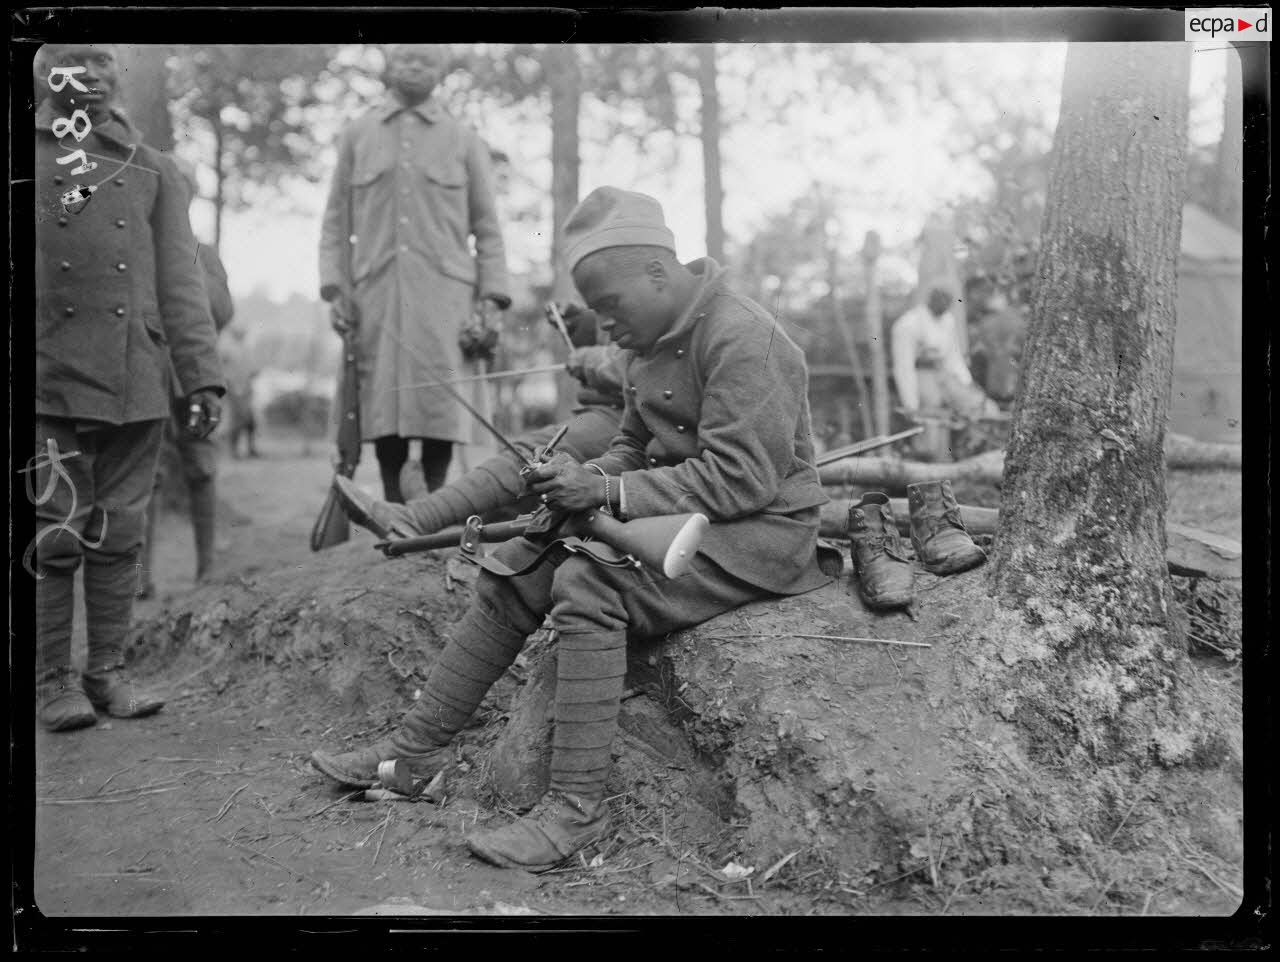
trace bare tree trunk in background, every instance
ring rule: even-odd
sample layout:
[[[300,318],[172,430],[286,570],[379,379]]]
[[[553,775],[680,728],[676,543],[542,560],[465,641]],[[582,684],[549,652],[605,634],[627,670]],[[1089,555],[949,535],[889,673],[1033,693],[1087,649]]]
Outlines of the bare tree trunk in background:
[[[1215,213],[1225,222],[1238,231],[1241,230],[1243,170],[1242,166],[1243,114],[1243,96],[1240,54],[1238,50],[1228,50],[1226,54],[1227,65],[1224,101],[1224,123],[1222,137],[1219,143],[1216,166]]]
[[[1024,362],[1023,386],[1014,410],[991,579],[999,605],[1027,616],[1039,643],[1047,645],[1012,692],[1023,700],[1016,717],[1026,725],[1052,727],[1066,743],[1082,745],[1097,757],[1113,748],[1138,750],[1150,712],[1161,713],[1170,696],[1168,679],[1179,654],[1169,639],[1171,591],[1165,559],[1165,466],[1163,443],[1170,397],[1181,213],[1185,187],[1190,48],[1178,43],[1071,44],[1067,58]]]
[[[213,166],[215,174],[214,217],[214,250],[220,253],[220,248],[223,212],[224,208],[224,181],[225,177],[224,160],[224,138],[223,129],[220,119],[215,119],[213,126],[214,130],[214,149]]]
[[[861,254],[866,274],[866,318],[872,364],[872,405],[876,435],[885,435],[889,433],[890,418],[886,352],[882,306],[880,297],[877,264],[881,251],[881,241],[877,231],[867,231]]]
[[[563,225],[579,199],[579,170],[580,166],[579,121],[582,86],[581,70],[576,49],[572,44],[548,45],[543,62],[551,97],[552,154],[552,241],[550,253],[553,267],[552,297],[560,302],[578,299],[565,261]],[[556,417],[558,421],[567,420],[573,405],[578,384],[566,374],[557,375],[557,396]]]
[[[121,79],[120,93],[125,111],[148,145],[163,151],[172,151],[174,144],[172,121],[169,110],[166,61],[171,49],[164,45],[133,45],[123,44],[116,47]]]
[[[721,174],[720,143],[721,133],[720,106],[717,87],[716,49],[714,44],[699,44],[696,48],[698,60],[698,79],[701,101],[701,120],[700,135],[703,155],[706,234],[706,253],[722,265],[725,261],[725,237],[722,219],[723,193]]]

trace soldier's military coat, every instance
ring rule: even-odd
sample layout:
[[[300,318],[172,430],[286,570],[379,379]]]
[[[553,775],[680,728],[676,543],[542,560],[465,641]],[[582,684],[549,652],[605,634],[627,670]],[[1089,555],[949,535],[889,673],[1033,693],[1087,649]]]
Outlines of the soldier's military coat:
[[[827,501],[815,467],[804,354],[761,305],[728,289],[721,268],[709,257],[688,266],[703,282],[689,308],[647,353],[627,352],[621,433],[602,457],[593,460],[609,475],[620,475],[627,518],[700,511],[713,522],[700,550],[730,574],[770,593],[797,594],[828,583],[816,559],[820,506]]]
[[[323,222],[320,255],[320,286],[334,285],[353,299],[359,311],[358,348],[362,439],[371,440],[382,436],[425,437],[469,443],[480,438],[469,418],[444,391],[411,387],[463,374],[458,335],[469,321],[476,295],[509,296],[505,254],[493,195],[488,150],[475,132],[452,119],[431,99],[410,109],[389,94],[387,103],[365,114],[344,131]]]
[[[50,128],[58,116],[52,103],[46,100],[36,114],[36,415],[116,425],[166,418],[170,414],[169,356],[184,395],[202,388],[224,389],[215,347],[216,337],[188,216],[186,187],[174,161],[146,145],[120,115],[96,125],[81,143],[69,134],[59,142]],[[66,190],[102,183],[78,213],[68,213],[60,199]],[[98,168],[77,176],[69,173],[76,164],[59,165],[56,158],[82,148]],[[130,144],[138,145],[129,163]]]

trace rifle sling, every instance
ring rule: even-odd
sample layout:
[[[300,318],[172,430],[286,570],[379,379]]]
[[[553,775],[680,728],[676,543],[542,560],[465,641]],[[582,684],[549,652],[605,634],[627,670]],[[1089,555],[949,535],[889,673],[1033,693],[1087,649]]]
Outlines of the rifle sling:
[[[597,562],[611,567],[626,568],[636,567],[637,563],[632,557],[600,541],[588,541],[576,536],[568,536],[556,540],[546,545],[528,562],[518,568],[513,568],[496,558],[480,556],[465,550],[459,551],[462,558],[500,577],[515,577],[527,574],[549,560],[558,564],[565,559],[555,557],[556,552],[566,554],[581,554]]]

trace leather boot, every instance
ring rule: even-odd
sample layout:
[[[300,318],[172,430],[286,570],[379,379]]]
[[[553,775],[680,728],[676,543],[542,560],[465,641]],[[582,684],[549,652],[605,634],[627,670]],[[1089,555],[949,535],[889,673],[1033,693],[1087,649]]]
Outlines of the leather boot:
[[[202,582],[209,575],[214,563],[216,516],[216,492],[214,480],[208,480],[189,485],[190,507],[196,553],[196,582]]]
[[[132,679],[124,666],[103,671],[85,674],[82,678],[84,693],[94,708],[116,718],[142,718],[158,712],[166,702],[155,693],[141,687]]]
[[[527,634],[536,629],[536,624],[526,632],[501,623],[479,610],[474,602],[453,631],[424,686],[420,700],[411,707],[392,736],[366,748],[335,755],[317,749],[310,758],[313,767],[342,784],[360,787],[376,786],[378,762],[400,758],[406,762],[415,778],[429,777],[448,765],[450,756],[447,748],[453,736],[463,728],[490,688],[516,658]]]
[[[47,674],[37,685],[37,718],[45,730],[52,732],[67,731],[91,726],[96,723],[97,717],[93,707],[80,687],[79,680],[71,668],[66,667]]]
[[[84,582],[88,643],[88,653],[84,689],[94,707],[114,717],[133,718],[153,714],[163,706],[164,700],[137,686],[123,668],[123,652],[132,619],[138,548],[113,556],[87,555],[84,566]]]
[[[848,510],[848,530],[852,563],[857,574],[859,593],[865,604],[872,609],[885,610],[907,607],[912,599],[914,572],[896,526],[888,496],[881,492],[868,492]]]
[[[466,844],[474,854],[488,862],[506,868],[517,868],[536,873],[549,870],[606,834],[610,827],[609,806],[602,800],[588,800],[571,793],[554,789],[547,792],[529,813],[510,824],[497,829],[477,831],[466,837]]]
[[[937,575],[947,575],[962,572],[980,565],[986,560],[986,553],[973,542],[961,519],[959,508],[948,480],[908,484],[911,538],[917,557],[927,570]]]

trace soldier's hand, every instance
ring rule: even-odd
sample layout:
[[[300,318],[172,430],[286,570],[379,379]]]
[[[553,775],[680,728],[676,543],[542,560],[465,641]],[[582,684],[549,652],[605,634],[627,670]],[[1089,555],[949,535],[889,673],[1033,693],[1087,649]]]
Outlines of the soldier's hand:
[[[192,393],[188,399],[186,429],[191,436],[202,439],[208,437],[220,422],[221,405],[215,391],[203,389]]]
[[[605,500],[605,479],[599,474],[584,467],[566,453],[558,452],[549,460],[531,469],[526,478],[526,487],[539,495],[542,502],[552,509],[573,512],[589,510],[601,506]]]
[[[340,293],[330,304],[330,319],[331,325],[336,332],[341,335],[345,334],[356,326],[357,320],[357,314],[354,304],[350,298]]]
[[[589,348],[578,347],[572,351],[565,365],[567,373],[583,384],[587,386],[586,369],[586,364],[589,357]]]

